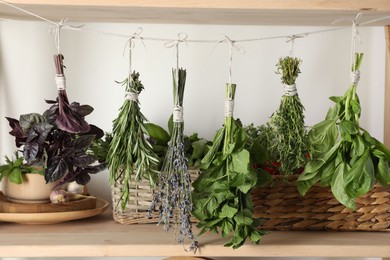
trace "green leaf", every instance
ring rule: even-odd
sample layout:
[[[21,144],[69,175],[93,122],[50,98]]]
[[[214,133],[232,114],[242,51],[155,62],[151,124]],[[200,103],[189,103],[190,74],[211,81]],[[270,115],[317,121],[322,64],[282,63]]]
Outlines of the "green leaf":
[[[344,205],[349,208],[355,208],[355,203],[354,199],[349,197],[345,190],[345,177],[347,170],[346,164],[344,163],[340,163],[336,168],[333,177],[332,181],[331,190],[333,194],[338,201]]]
[[[350,104],[354,113],[360,116],[361,112],[361,108],[360,103],[356,100],[352,100],[351,99]]]
[[[257,230],[253,230],[251,231],[249,236],[252,243],[258,244],[262,237],[262,236]]]
[[[207,203],[205,208],[210,215],[213,215],[216,210],[219,206],[219,203],[216,197],[213,196],[212,198],[211,196]]]
[[[210,149],[201,162],[202,163],[201,168],[205,169],[209,168],[210,165],[214,159],[222,143],[224,135],[224,128],[222,128],[218,130],[214,138],[212,147]]]
[[[229,170],[233,171],[234,172],[245,174],[247,173],[249,169],[248,168],[250,164],[250,155],[248,151],[246,150],[241,150],[240,152],[231,154],[231,157],[232,159],[229,164]]]
[[[257,140],[256,139],[250,147],[249,150],[251,158],[252,161],[257,164],[262,165],[266,162],[268,156],[267,154],[267,150],[265,146]]]
[[[20,184],[21,184],[23,180],[22,178],[22,174],[19,168],[14,168],[10,174],[8,176],[9,181],[13,183]]]
[[[347,141],[352,142],[351,134],[352,135],[357,134],[359,131],[358,126],[350,121],[343,121],[339,123],[340,131],[342,138]]]
[[[219,215],[220,218],[226,218],[230,219],[234,217],[234,215],[239,211],[236,208],[232,207],[227,204],[226,204],[222,207],[221,212]]]
[[[319,172],[310,173],[310,178],[306,176],[304,171],[299,177],[297,181],[297,188],[299,192],[303,197],[311,187],[321,179],[321,176]],[[301,176],[303,176],[302,178],[301,180]]]
[[[341,142],[339,142],[331,146],[333,147],[318,157],[311,160],[306,164],[304,171],[299,177],[297,181],[297,188],[301,195],[305,195],[310,188],[321,179],[321,175],[323,174],[327,175],[329,173],[321,173],[321,168],[328,163],[333,160],[336,156],[337,151],[340,146]]]
[[[366,148],[366,144],[363,139],[360,135],[356,135],[356,136],[352,141],[351,153],[351,157],[358,157],[362,156],[367,147]]]
[[[252,212],[248,209],[243,209],[234,216],[234,221],[236,221],[237,226],[243,226],[247,225],[248,226],[252,224],[253,222],[252,216]]]
[[[325,120],[337,120],[339,114],[340,108],[340,104],[336,104],[336,105],[329,109],[326,116]],[[342,97],[338,97],[336,98],[340,98]],[[335,101],[334,99],[333,101]]]
[[[169,118],[168,123],[168,127],[169,135],[172,135],[174,123],[173,120],[173,114],[171,114],[171,116]]]
[[[344,98],[341,96],[332,96],[328,98],[330,99],[330,100],[336,103],[338,103]]]
[[[350,198],[355,198],[360,196],[366,193],[371,190],[374,184],[374,168],[373,163],[369,154],[369,149],[367,149],[363,155],[352,165],[350,170],[347,173],[345,180],[345,190],[347,194]]]
[[[314,150],[317,151],[321,152],[325,152],[336,142],[338,135],[337,127],[336,124],[336,120],[325,120],[318,124],[317,124],[309,131],[308,136],[309,143]]]
[[[388,182],[390,182],[390,177],[389,164],[388,159],[387,161],[385,155],[383,152],[376,149],[373,151],[373,155],[377,158],[378,158],[378,163],[376,167],[377,169],[375,172],[375,176],[378,181],[382,186],[386,187],[388,186]]]
[[[221,231],[223,237],[227,237],[233,230],[233,225],[230,220],[224,219],[226,220],[223,220],[221,227],[221,229],[222,233]]]
[[[191,157],[191,159],[197,159],[202,158],[207,148],[207,145],[208,141],[204,139],[201,139],[192,143],[193,151]]]
[[[332,179],[335,173],[336,167],[337,166],[335,160],[331,160],[324,166],[321,172],[322,173],[321,178],[321,186],[330,186],[332,183]]]
[[[235,144],[233,152],[241,151],[245,146],[247,142],[247,136],[245,131],[243,128],[239,127],[234,134],[234,142]]]
[[[159,145],[167,145],[170,139],[170,136],[166,130],[165,130],[161,127],[155,124],[151,123],[145,123],[145,127],[149,136],[155,140]]]

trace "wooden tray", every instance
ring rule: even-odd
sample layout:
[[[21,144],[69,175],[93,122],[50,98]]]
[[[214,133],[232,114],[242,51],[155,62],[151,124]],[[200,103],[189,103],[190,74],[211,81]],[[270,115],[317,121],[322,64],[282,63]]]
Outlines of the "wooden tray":
[[[77,211],[91,209],[97,208],[96,207],[97,198],[93,197],[83,198],[83,199],[72,201],[59,204],[45,203],[18,203],[9,201],[1,192],[0,195],[0,213],[37,213],[60,212]]]
[[[106,210],[108,206],[108,202],[102,199],[97,198],[96,208],[91,209],[76,211],[59,212],[39,213],[0,213],[0,221],[11,222],[22,224],[52,224],[59,223],[67,221],[81,219],[91,217],[100,214]]]

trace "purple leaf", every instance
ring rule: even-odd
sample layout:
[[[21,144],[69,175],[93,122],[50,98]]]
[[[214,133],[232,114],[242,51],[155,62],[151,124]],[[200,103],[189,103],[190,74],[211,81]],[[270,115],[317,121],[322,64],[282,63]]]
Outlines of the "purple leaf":
[[[29,143],[25,143],[23,151],[23,155],[25,160],[26,160],[27,164],[31,164],[35,161],[37,156],[39,152],[39,144],[36,142],[27,142]]]
[[[26,140],[27,137],[20,126],[19,121],[13,118],[7,117],[6,117],[12,130],[9,133],[10,135],[15,137],[15,141],[16,145],[18,148],[23,145],[23,144]]]
[[[85,167],[93,163],[97,160],[95,156],[88,154],[81,154],[83,155],[76,156],[69,158],[69,161],[72,165],[80,167]]]
[[[92,113],[94,109],[94,108],[88,105],[82,105],[77,107],[76,108],[75,106],[73,110],[77,113],[82,116],[86,116]]]
[[[81,150],[86,150],[92,143],[95,138],[95,136],[93,135],[82,135],[66,144],[67,147],[69,147]]]
[[[48,167],[45,172],[45,179],[47,183],[56,181],[60,179],[68,173],[68,166],[65,160],[62,158],[58,156],[52,156],[48,161]]]
[[[90,131],[89,131],[86,133],[80,134],[83,135],[93,135],[95,136],[95,140],[100,139],[104,136],[104,131],[98,127],[92,124],[90,124]]]
[[[90,180],[91,178],[89,174],[83,171],[81,173],[76,176],[75,180],[78,184],[82,185],[86,185]]]

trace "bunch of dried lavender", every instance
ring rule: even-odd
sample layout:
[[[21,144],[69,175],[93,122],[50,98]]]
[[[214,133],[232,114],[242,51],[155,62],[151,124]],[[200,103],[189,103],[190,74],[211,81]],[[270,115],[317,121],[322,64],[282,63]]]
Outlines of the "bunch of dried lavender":
[[[173,122],[173,126],[171,138],[168,144],[168,150],[164,160],[162,171],[159,174],[157,191],[154,196],[149,211],[150,212],[159,204],[160,218],[159,224],[164,224],[164,230],[169,231],[174,224],[178,233],[176,240],[180,244],[184,244],[184,240],[187,238],[191,240],[191,244],[188,250],[196,252],[198,247],[198,243],[192,231],[192,227],[190,219],[193,207],[191,197],[191,182],[190,175],[188,171],[188,160],[185,155],[184,144],[184,139],[183,104],[183,100],[186,76],[186,70],[180,69],[177,71],[173,69],[173,97],[174,101]]]

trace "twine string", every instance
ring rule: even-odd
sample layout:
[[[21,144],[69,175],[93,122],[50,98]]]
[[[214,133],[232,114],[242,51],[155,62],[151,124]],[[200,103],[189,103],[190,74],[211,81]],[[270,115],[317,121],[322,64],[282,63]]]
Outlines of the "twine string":
[[[187,45],[188,45],[187,41],[188,35],[185,33],[181,32],[180,34],[179,32],[177,39],[168,41],[163,45],[167,48],[174,48],[174,54],[176,61],[176,73],[178,73],[179,67],[179,47],[180,43],[184,43]]]
[[[125,99],[130,101],[137,102],[138,102],[138,94],[130,90],[131,91],[125,92]]]
[[[304,38],[308,35],[304,34],[296,34],[288,36],[286,38],[286,43],[287,43],[291,42],[289,56],[292,57],[293,57],[294,53],[294,47],[295,39],[300,38]]]
[[[183,122],[183,107],[176,105],[173,110],[173,122],[179,122],[179,123]]]
[[[285,90],[284,94],[288,96],[293,96],[297,95],[298,92],[297,91],[296,84],[291,84],[293,85],[284,85],[284,92]]]
[[[225,100],[225,117],[231,117],[233,116],[234,108],[234,100],[229,98]]]
[[[64,74],[56,74],[55,78],[55,82],[57,87],[57,90],[62,91],[60,90],[65,90],[66,88],[66,79]]]
[[[361,40],[360,35],[358,30],[358,26],[359,26],[358,22],[362,15],[362,13],[358,13],[354,19],[352,21],[352,28],[351,47],[351,67],[354,71],[355,62],[356,62],[355,56],[356,50],[356,41],[360,41],[358,42],[361,43]]]
[[[176,68],[175,72],[176,80],[175,84],[177,84],[175,96],[178,97],[178,90],[179,72],[179,47],[180,43],[184,43],[188,46],[187,41],[188,36],[187,34],[182,32],[183,33],[179,33],[177,39],[168,41],[163,45],[167,48],[174,48],[174,54],[176,62]],[[174,106],[174,112],[175,114],[175,109],[180,108],[178,98],[177,98],[175,103]]]
[[[351,69],[352,67],[351,76],[351,83],[355,85],[357,85],[360,79],[360,71],[355,69],[356,57],[355,55],[356,51],[356,44],[357,40],[361,44],[361,40],[360,35],[358,29],[359,23],[358,23],[360,18],[362,17],[362,13],[358,13],[354,19],[352,21],[352,27],[351,46]]]
[[[132,65],[132,52],[135,47],[135,40],[137,39],[141,41],[141,42],[144,46],[146,49],[146,46],[143,40],[143,37],[140,36],[143,31],[143,30],[140,26],[129,38],[124,47],[123,54],[124,55],[127,47],[129,50],[129,58],[128,56],[129,62],[129,76],[128,78],[129,84],[132,84],[133,82],[132,76],[131,76],[133,72]]]
[[[56,25],[50,28],[49,31],[50,33],[54,35],[54,40],[57,51],[58,54],[62,53],[60,52],[61,34],[61,30],[64,26],[67,20],[67,18],[62,18],[60,22],[56,23]]]
[[[279,39],[286,39],[286,38],[298,35],[307,36],[315,34],[331,32],[335,31],[349,29],[346,27],[338,27],[336,28],[332,28],[306,32],[297,34],[281,35],[261,37],[245,39],[235,40],[236,43],[260,41],[266,40]],[[129,38],[129,36],[127,35],[103,31],[83,28],[82,29],[83,25],[79,26],[73,26],[65,25],[62,29],[84,32],[94,33],[125,38]],[[57,27],[58,23],[41,16],[17,6],[7,2],[3,0],[0,0],[0,4],[3,4],[27,14]],[[368,25],[379,22],[385,20],[390,19],[390,15],[377,18],[364,22],[360,23],[360,25]],[[165,38],[151,37],[142,37],[143,40],[155,41],[170,42],[175,40]],[[219,43],[219,40],[186,40],[186,43]],[[342,18],[334,21],[330,24],[334,24],[342,21],[351,20],[351,18]],[[0,18],[0,20],[7,21],[14,21],[16,20]],[[357,14],[361,15],[362,13]]]

